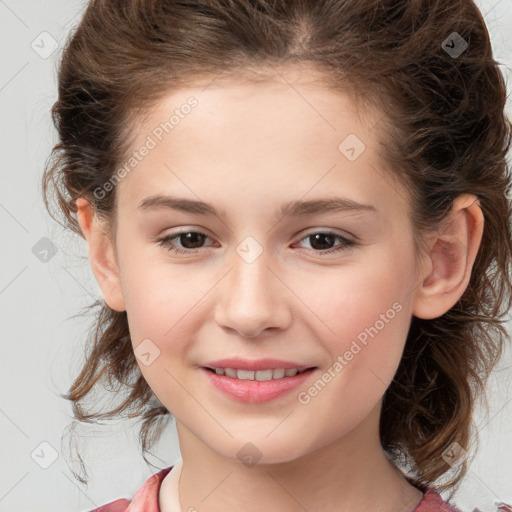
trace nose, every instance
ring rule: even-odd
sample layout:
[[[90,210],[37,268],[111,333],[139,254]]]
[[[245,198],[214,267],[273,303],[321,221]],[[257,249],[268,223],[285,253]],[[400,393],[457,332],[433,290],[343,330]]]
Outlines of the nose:
[[[257,337],[267,330],[285,329],[291,322],[292,316],[288,302],[292,294],[283,281],[278,276],[278,271],[274,270],[263,252],[256,260],[249,263],[237,254],[233,256],[231,270],[219,284],[217,288],[215,318],[217,325],[229,330],[236,331],[241,337],[252,338]]]

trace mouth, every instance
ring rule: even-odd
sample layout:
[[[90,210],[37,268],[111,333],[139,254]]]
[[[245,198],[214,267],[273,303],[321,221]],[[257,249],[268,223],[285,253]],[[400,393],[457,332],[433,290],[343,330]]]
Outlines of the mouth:
[[[260,381],[279,380],[294,376],[316,369],[316,367],[302,368],[272,368],[256,371],[243,369],[215,367],[202,367],[206,370],[217,375],[225,376],[230,378],[239,380]]]
[[[305,385],[312,377],[318,367],[282,368],[262,368],[259,363],[260,369],[254,370],[243,368],[201,366],[200,368],[210,385],[215,389],[231,400],[248,404],[258,404],[275,400],[279,398],[285,400],[286,396],[290,397],[293,390]]]

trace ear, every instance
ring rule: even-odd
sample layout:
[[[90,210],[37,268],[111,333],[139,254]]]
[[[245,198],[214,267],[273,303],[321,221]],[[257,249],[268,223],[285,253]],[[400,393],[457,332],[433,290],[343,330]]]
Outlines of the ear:
[[[119,269],[114,250],[114,244],[106,229],[105,223],[100,221],[97,216],[92,205],[87,199],[81,197],[76,200],[77,216],[80,227],[88,245],[88,250],[89,258],[92,269],[103,295],[106,304],[112,309],[116,311],[125,311],[125,305],[120,282]]]
[[[473,265],[481,242],[484,225],[484,217],[477,197],[469,194],[463,194],[456,198],[448,218],[434,236],[429,244],[430,248],[420,275],[420,284],[414,291],[412,314],[418,318],[429,319],[441,316],[449,310],[460,298],[468,286]]]

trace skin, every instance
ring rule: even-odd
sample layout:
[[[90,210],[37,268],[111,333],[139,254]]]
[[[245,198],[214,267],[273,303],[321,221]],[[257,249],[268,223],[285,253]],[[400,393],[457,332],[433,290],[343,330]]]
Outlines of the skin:
[[[483,231],[483,215],[475,196],[463,195],[456,199],[448,223],[427,238],[427,252],[420,257],[414,253],[408,193],[384,170],[377,129],[380,111],[361,116],[348,94],[328,90],[297,68],[281,69],[274,79],[259,83],[231,80],[169,92],[137,127],[134,149],[140,147],[155,128],[192,95],[200,102],[117,186],[116,224],[111,235],[84,198],[77,200],[79,224],[88,243],[90,263],[108,306],[127,313],[134,349],[148,337],[161,353],[148,367],[138,360],[141,372],[157,397],[175,417],[183,462],[180,490],[181,508],[208,512],[231,510],[330,511],[412,511],[423,497],[386,458],[380,444],[378,427],[383,396],[399,365],[412,315],[433,319],[450,309],[466,289]],[[271,402],[256,404],[237,403],[213,388],[196,366],[221,357],[273,357],[318,367],[305,385]],[[375,323],[396,302],[402,308],[307,405],[298,402],[297,392],[307,390],[347,350],[362,331]],[[377,213],[348,211],[280,218],[278,212],[283,202],[340,196],[375,206]],[[142,199],[155,194],[168,194],[207,202],[226,212],[226,218],[177,211],[169,208],[137,209]],[[173,243],[190,254],[173,254],[153,240],[179,230],[206,232],[208,238],[191,243],[177,237]],[[356,134],[367,148],[355,161],[349,161],[337,148],[349,133]],[[248,235],[260,244],[263,253],[249,264],[235,250]],[[348,249],[336,238],[322,247],[307,235],[328,230],[359,242]],[[262,455],[254,466],[243,465],[236,453],[250,441]],[[159,491],[162,512],[170,512],[168,476]],[[343,247],[337,252],[322,256],[322,251]]]

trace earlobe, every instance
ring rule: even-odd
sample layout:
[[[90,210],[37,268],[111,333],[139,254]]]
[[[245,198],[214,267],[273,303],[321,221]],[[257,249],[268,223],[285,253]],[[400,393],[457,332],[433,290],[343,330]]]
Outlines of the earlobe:
[[[416,317],[426,319],[437,318],[447,312],[460,298],[468,286],[472,270],[481,241],[483,233],[484,219],[478,199],[474,195],[464,194],[455,199],[450,215],[431,242],[429,252],[419,284],[414,293],[412,313]]]
[[[120,282],[119,269],[114,250],[114,244],[106,229],[104,224],[98,218],[91,203],[86,199],[82,197],[76,200],[77,216],[80,227],[88,245],[88,251],[90,264],[106,303],[110,308],[116,311],[124,311],[126,310]]]

